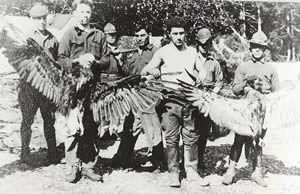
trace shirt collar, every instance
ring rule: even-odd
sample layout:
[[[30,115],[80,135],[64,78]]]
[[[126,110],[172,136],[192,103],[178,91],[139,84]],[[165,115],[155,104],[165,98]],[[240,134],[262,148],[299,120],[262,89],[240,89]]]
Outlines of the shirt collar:
[[[169,45],[174,49],[177,49],[175,50],[179,51],[181,50],[178,50],[178,49],[172,41]],[[186,47],[188,46],[184,43],[183,42],[185,49],[181,51],[185,51],[186,51],[188,47]]]
[[[33,36],[38,34],[39,35],[44,37],[48,37],[50,34],[50,33],[46,28],[45,30],[45,34],[43,34],[37,29],[33,29],[32,32],[31,36],[32,34]]]
[[[96,29],[91,27],[90,25],[88,29],[84,28],[84,26],[83,26],[79,23],[77,23],[74,27],[77,32],[79,33],[86,32],[87,34],[91,34],[90,33],[95,31]]]
[[[199,55],[201,55],[201,58],[205,59],[205,61],[212,60],[214,60],[214,57],[211,52],[207,53],[204,55],[200,52],[199,51]]]
[[[35,41],[40,42],[38,43],[42,46],[47,39],[51,39],[53,36],[46,28],[45,30],[45,34],[42,34],[39,30],[35,29],[34,29],[30,32],[32,33],[28,36],[34,39]]]
[[[146,49],[150,50],[155,46],[152,44],[148,44],[146,48]]]
[[[264,64],[265,63],[265,59],[263,56],[263,58],[259,60],[255,59],[251,54],[251,59],[253,62],[254,63],[260,63]]]
[[[148,44],[148,45],[142,48],[143,49],[137,48],[140,50],[144,50],[142,51],[149,50],[153,50],[151,49],[155,46],[152,44]]]
[[[84,26],[83,26],[79,23],[78,23],[75,25],[79,30],[84,31],[88,31],[86,32],[91,31],[86,29],[85,30]],[[90,28],[89,27],[89,29],[90,29]]]
[[[107,44],[109,48],[115,48],[115,46],[110,45],[112,44]]]

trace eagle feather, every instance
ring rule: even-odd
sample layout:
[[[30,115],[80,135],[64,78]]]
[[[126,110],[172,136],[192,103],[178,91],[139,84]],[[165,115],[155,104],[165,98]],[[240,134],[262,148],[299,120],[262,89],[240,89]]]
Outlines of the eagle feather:
[[[264,95],[254,90],[244,98],[238,99],[234,99],[222,96],[208,91],[204,91],[188,84],[182,81],[180,81],[187,99],[191,101],[193,105],[198,107],[201,112],[205,113],[218,125],[229,129],[238,134],[254,137],[262,133],[262,129],[272,128],[281,129],[294,126],[300,123],[300,101],[298,100],[300,96],[300,87],[299,83],[295,84],[291,87],[282,89],[276,92]]]
[[[12,23],[4,21],[2,36],[3,45],[6,49],[5,54],[9,61],[20,75],[21,79],[27,82],[44,96],[50,100],[58,106],[59,110],[65,117],[69,127],[73,127],[72,131],[77,131],[82,129],[82,105],[84,100],[88,100],[90,105],[89,107],[92,111],[94,120],[99,124],[99,134],[104,134],[104,130],[108,130],[111,134],[115,131],[121,132],[119,126],[131,110],[136,117],[140,117],[140,113],[155,105],[164,96],[160,91],[165,90],[162,85],[144,82],[139,74],[122,78],[112,79],[109,77],[102,79],[95,78],[90,68],[84,68],[77,64],[73,69],[63,69],[57,62],[53,60],[41,46]],[[75,122],[72,126],[69,120]]]

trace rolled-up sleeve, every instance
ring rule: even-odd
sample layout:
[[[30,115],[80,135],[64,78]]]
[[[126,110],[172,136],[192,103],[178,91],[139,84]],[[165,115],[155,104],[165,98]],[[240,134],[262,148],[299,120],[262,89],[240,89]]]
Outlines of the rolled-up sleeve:
[[[274,92],[279,90],[280,89],[279,78],[277,71],[274,69],[274,71],[272,75],[271,82],[271,91]]]
[[[101,47],[101,52],[99,58],[96,62],[93,68],[97,74],[99,74],[104,70],[108,69],[110,64],[110,59],[108,47],[106,41],[105,36],[103,32],[100,32],[99,35],[99,39],[100,39],[99,43]]]
[[[214,70],[215,76],[215,87],[222,88],[223,86],[223,73],[220,65],[219,62],[216,61],[215,68],[215,72]]]

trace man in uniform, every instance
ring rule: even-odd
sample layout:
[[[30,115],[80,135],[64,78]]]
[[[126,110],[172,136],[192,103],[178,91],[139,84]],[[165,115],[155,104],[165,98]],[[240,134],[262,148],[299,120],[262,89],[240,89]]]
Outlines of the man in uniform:
[[[66,68],[72,68],[75,62],[83,66],[90,66],[90,63],[95,76],[98,77],[101,73],[101,72],[109,67],[109,57],[104,33],[101,31],[91,27],[90,23],[92,12],[92,1],[84,0],[75,0],[73,3],[74,15],[78,20],[78,24],[67,31],[62,38],[59,48],[59,55],[58,62]],[[93,168],[97,162],[98,150],[95,145],[96,139],[98,137],[98,133],[97,129],[98,125],[94,122],[89,100],[85,100],[83,103],[84,110],[83,117],[83,123],[84,131],[82,137],[75,134],[69,134],[65,142],[66,156],[66,162],[71,167],[71,171],[67,177],[67,182],[75,182],[80,174],[88,178],[93,181],[97,181],[101,180],[101,176],[94,173]]]
[[[203,28],[198,31],[197,36],[197,40],[198,44],[197,48],[198,52],[198,55],[196,63],[201,63],[204,67],[206,71],[206,77],[201,84],[200,87],[205,90],[211,90],[215,93],[219,92],[223,85],[223,75],[221,67],[218,61],[214,58],[212,54],[213,44],[213,38],[210,30],[206,28]],[[203,168],[204,167],[203,158],[208,138],[211,130],[214,130],[214,125],[209,117],[205,117],[202,113],[200,116],[199,123],[200,131],[199,142],[198,146],[199,152],[199,161],[198,167]]]
[[[117,33],[116,27],[112,24],[111,23],[107,23],[104,28],[104,33],[105,35],[108,48],[108,50],[110,58],[110,63],[109,67],[105,72],[105,73],[110,74],[121,74],[122,70],[121,70],[123,62],[121,60],[122,54],[121,54],[117,44],[118,42],[119,36]]]
[[[150,143],[150,146],[153,146],[151,161],[153,165],[153,170],[163,170],[164,163],[164,159],[163,146],[161,139],[161,128],[158,116],[155,110],[155,107],[152,108],[142,113],[141,120],[134,118],[133,114],[131,114],[125,119],[124,128],[120,145],[116,155],[114,157],[114,164],[121,167],[125,168],[132,167],[131,159],[138,136],[143,127],[145,134],[153,138]],[[137,74],[140,74],[142,69],[147,65],[152,58],[157,49],[154,45],[149,43],[149,30],[145,27],[141,27],[136,30],[135,35],[138,47],[135,51],[123,55],[122,74],[125,76]],[[152,121],[154,122],[145,122],[146,121]]]
[[[272,65],[268,64],[265,60],[265,50],[269,48],[267,42],[267,36],[261,31],[257,31],[259,32],[254,33],[250,41],[250,45],[251,59],[248,61],[240,65],[236,70],[232,89],[234,94],[239,95],[247,96],[253,92],[259,92],[263,94],[268,94],[275,91],[279,90],[279,79],[276,70]],[[262,134],[254,138],[255,144],[253,146],[253,138],[251,137],[235,134],[235,138],[230,153],[230,157],[229,166],[226,173],[224,174],[224,178],[222,183],[226,185],[232,184],[234,177],[236,173],[235,167],[240,158],[243,146],[245,144],[251,145],[255,155],[252,157],[253,161],[253,172],[251,176],[252,180],[261,186],[266,187],[267,185],[263,178],[262,169],[262,148],[259,143],[266,133],[266,129],[262,129]]]
[[[34,88],[30,84],[25,82],[25,80],[20,80],[18,99],[19,101],[22,115],[22,119],[20,132],[21,136],[21,153],[20,158],[22,162],[30,162],[30,143],[32,131],[31,130],[31,126],[34,121],[34,117],[39,107],[44,123],[44,133],[48,148],[48,161],[53,164],[58,162],[56,154],[56,141],[54,124],[55,122],[55,116],[54,114],[56,109],[54,104],[49,100],[41,94]],[[46,29],[47,22],[48,8],[46,5],[40,4],[36,4],[31,8],[30,12],[30,16],[33,23],[35,27],[30,35],[39,45],[43,47],[50,57],[57,61],[58,42],[56,38]],[[26,60],[21,63],[27,63],[30,61]]]

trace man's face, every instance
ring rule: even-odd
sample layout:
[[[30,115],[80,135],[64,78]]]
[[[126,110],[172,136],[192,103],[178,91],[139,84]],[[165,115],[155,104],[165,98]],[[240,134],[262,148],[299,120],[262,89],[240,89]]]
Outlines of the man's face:
[[[184,28],[180,27],[172,27],[170,32],[170,36],[171,40],[174,44],[174,45],[178,47],[183,45],[184,44],[185,32]]]
[[[47,15],[39,17],[33,17],[31,18],[33,22],[36,29],[42,31],[46,29],[47,21]]]
[[[78,4],[76,10],[74,11],[74,15],[78,20],[80,24],[84,26],[89,24],[90,22],[92,11],[91,12],[91,7],[89,5],[85,4]]]
[[[139,47],[144,47],[144,46],[149,44],[149,35],[146,31],[145,29],[141,29],[141,30],[135,33],[135,37],[137,38],[137,42]]]
[[[208,54],[212,49],[212,39],[209,39],[204,42],[200,42],[199,40],[198,44],[198,48],[200,52],[204,54]]]
[[[264,54],[264,50],[266,50],[264,48],[257,46],[253,46],[251,49],[251,53],[254,58],[257,59],[261,59],[262,58]]]
[[[107,33],[106,35],[105,33],[107,43],[110,44],[114,44],[116,42],[117,38],[117,34],[115,33]]]

